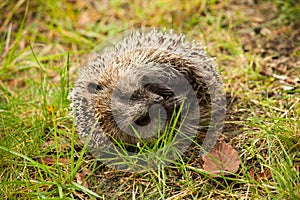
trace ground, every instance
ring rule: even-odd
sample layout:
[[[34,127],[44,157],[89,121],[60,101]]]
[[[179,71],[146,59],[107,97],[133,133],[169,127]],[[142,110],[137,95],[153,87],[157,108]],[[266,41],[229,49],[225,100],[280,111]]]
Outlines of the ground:
[[[120,0],[86,1],[67,0],[61,1],[4,1],[0,3],[0,144],[0,194],[3,199],[43,199],[54,198],[77,199],[243,199],[300,199],[300,193],[300,42],[300,4],[295,1],[230,0],[222,1],[171,1],[167,0],[147,1],[124,1]],[[104,40],[122,31],[146,26],[171,28],[195,40],[202,41],[207,48],[208,54],[214,57],[224,82],[227,96],[227,115],[221,140],[231,145],[239,152],[240,165],[239,170],[230,176],[212,177],[202,169],[201,161],[195,160],[187,163],[179,162],[167,167],[142,173],[131,173],[110,169],[95,160],[84,147],[76,133],[67,97],[76,79],[78,70],[85,62],[91,50]]]

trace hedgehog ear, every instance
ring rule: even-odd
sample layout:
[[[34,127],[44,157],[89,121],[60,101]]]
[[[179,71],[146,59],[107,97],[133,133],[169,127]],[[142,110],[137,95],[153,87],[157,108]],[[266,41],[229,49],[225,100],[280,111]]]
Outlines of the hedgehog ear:
[[[88,82],[87,88],[89,93],[96,93],[98,91],[103,90],[103,86],[99,84],[90,82],[89,84]]]

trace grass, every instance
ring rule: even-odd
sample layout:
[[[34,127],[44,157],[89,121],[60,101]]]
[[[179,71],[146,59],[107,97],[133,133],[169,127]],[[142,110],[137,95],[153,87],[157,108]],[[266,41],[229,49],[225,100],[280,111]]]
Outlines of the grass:
[[[226,198],[249,199],[300,199],[300,193],[300,132],[300,102],[299,83],[291,84],[272,76],[272,72],[293,79],[300,76],[299,69],[299,28],[299,6],[296,1],[260,1],[259,5],[238,3],[231,1],[173,1],[156,1],[152,3],[144,1],[110,1],[96,2],[64,1],[4,1],[0,3],[0,55],[0,192],[2,199],[129,199],[222,199]],[[228,97],[228,112],[223,135],[224,140],[231,143],[240,153],[241,167],[237,174],[228,177],[212,178],[199,166],[190,165],[181,160],[168,167],[158,166],[157,170],[152,170],[137,174],[110,169],[102,165],[88,153],[76,134],[73,117],[69,115],[69,102],[67,96],[74,83],[79,66],[84,64],[88,53],[104,39],[129,28],[142,26],[167,27],[183,33],[194,39],[203,41],[210,55],[215,56],[225,84]],[[277,64],[282,57],[288,57],[287,62]],[[264,72],[273,66],[271,75]],[[275,44],[278,40],[283,47]]]

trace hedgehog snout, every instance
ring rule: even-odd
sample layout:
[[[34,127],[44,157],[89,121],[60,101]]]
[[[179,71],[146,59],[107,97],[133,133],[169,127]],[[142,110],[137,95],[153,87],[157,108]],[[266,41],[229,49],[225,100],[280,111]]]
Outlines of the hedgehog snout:
[[[159,97],[155,97],[153,100],[153,104],[163,104],[164,98],[161,96],[157,96]]]

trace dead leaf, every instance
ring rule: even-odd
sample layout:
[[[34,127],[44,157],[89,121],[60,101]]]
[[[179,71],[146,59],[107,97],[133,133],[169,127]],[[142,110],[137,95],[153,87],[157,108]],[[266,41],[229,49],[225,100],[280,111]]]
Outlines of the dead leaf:
[[[75,178],[76,178],[76,182],[81,185],[82,185],[86,188],[88,188],[88,185],[86,181],[84,181],[84,180],[89,173],[90,175],[91,171],[88,169],[84,168],[81,173],[77,172],[79,173],[76,173]]]
[[[208,172],[211,172],[212,177],[214,177],[222,174],[224,175],[228,175],[229,173],[227,172],[236,173],[239,168],[240,163],[239,159],[239,155],[237,151],[229,144],[223,143],[224,142],[219,142],[209,154],[204,155],[202,159],[203,159],[204,162],[203,169]]]
[[[260,180],[261,180],[265,181],[270,179],[272,176],[272,175],[269,169],[267,169],[259,173],[259,176]]]
[[[42,164],[48,165],[52,165],[56,164],[56,159],[52,158],[38,158],[38,160],[37,161]],[[63,165],[63,164],[67,164],[69,163],[69,159],[65,158],[59,158],[58,160],[58,164]]]
[[[271,177],[272,179],[272,175],[269,169],[267,169],[256,174],[254,168],[253,168],[249,171],[249,175],[256,181],[261,181],[259,180],[264,181],[269,180]]]
[[[251,168],[249,172],[249,174],[251,177],[255,179],[254,168]]]
[[[251,19],[252,21],[257,23],[261,23],[265,21],[265,18],[260,16],[255,16],[251,17]]]
[[[283,27],[282,27],[278,29],[274,30],[272,34],[276,35],[280,35],[290,31],[291,29],[291,27],[289,26],[285,26]]]
[[[89,24],[93,24],[97,22],[100,18],[101,17],[100,13],[96,10],[92,10],[90,9],[88,10],[87,10],[81,13],[78,20],[78,25],[81,27],[85,27]]]
[[[18,88],[22,88],[26,87],[26,82],[20,78],[16,78],[18,79],[10,79],[6,80],[8,86],[12,89],[17,87]]]

